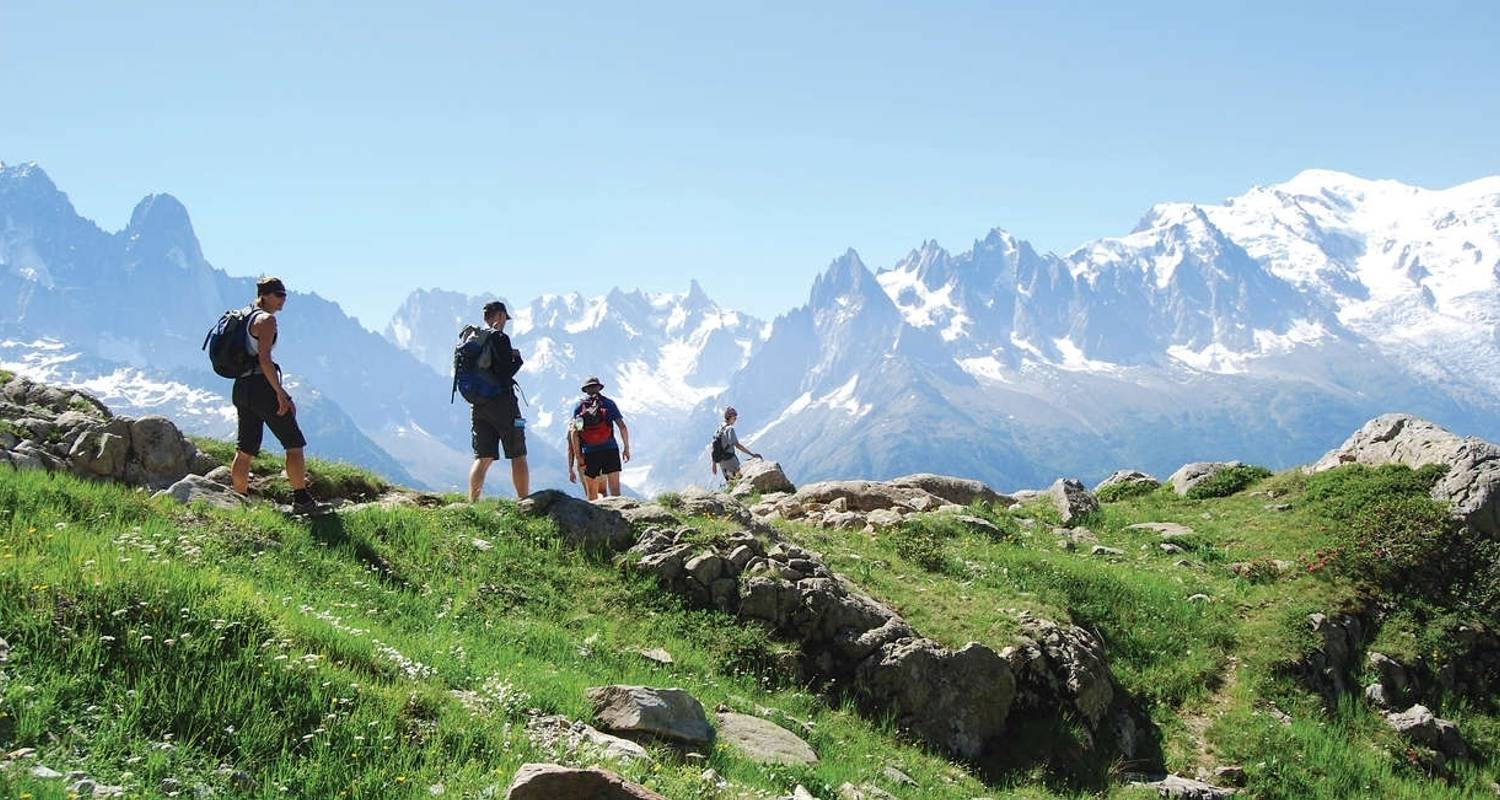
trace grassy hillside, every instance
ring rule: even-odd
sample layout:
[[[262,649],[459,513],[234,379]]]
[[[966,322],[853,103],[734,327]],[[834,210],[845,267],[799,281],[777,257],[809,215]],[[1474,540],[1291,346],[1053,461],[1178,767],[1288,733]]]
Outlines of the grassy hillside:
[[[524,730],[530,709],[588,720],[587,687],[615,682],[684,687],[711,710],[718,704],[776,719],[806,737],[823,760],[810,768],[756,767],[719,745],[704,764],[657,751],[655,763],[612,767],[673,799],[785,796],[796,783],[829,800],[843,782],[872,783],[902,798],[1147,796],[1107,782],[1131,764],[1063,770],[1045,760],[985,773],[923,751],[885,723],[787,682],[789,649],[759,629],[719,613],[691,608],[614,563],[560,548],[548,522],[520,516],[512,503],[363,509],[308,523],[261,508],[228,512],[184,508],[120,487],[0,467],[0,634],[10,645],[0,672],[0,752],[35,747],[38,758],[0,772],[0,796],[66,797],[65,782],[27,777],[32,762],[129,788],[129,797],[190,796],[202,785],[225,797],[453,797],[500,796],[522,762],[570,760],[534,745]],[[1329,711],[1288,667],[1315,647],[1305,616],[1352,610],[1380,621],[1372,649],[1435,663],[1464,656],[1453,627],[1491,618],[1482,573],[1455,593],[1399,575],[1374,574],[1366,554],[1369,507],[1387,508],[1383,530],[1411,523],[1410,540],[1430,549],[1471,545],[1430,520],[1419,475],[1403,470],[1339,470],[1326,476],[1278,475],[1228,497],[1186,500],[1162,490],[1109,502],[1088,527],[1116,556],[1058,549],[1046,507],[974,508],[1006,532],[998,540],[936,515],[880,537],[784,524],[785,534],[823,553],[833,567],[900,610],[918,630],[948,644],[1008,642],[1017,608],[1088,627],[1105,637],[1114,673],[1156,722],[1167,767],[1182,775],[1230,763],[1244,766],[1248,797],[1492,797],[1493,765],[1454,763],[1450,781],[1429,777],[1375,713],[1352,699]],[[1500,723],[1481,697],[1454,691],[1435,705],[1484,757],[1498,752]],[[1126,528],[1136,522],[1181,522],[1196,531],[1167,554],[1156,532]],[[637,652],[659,646],[675,663],[661,667]],[[898,767],[918,785],[893,783],[881,773]],[[711,531],[723,528],[722,520],[687,520]]]

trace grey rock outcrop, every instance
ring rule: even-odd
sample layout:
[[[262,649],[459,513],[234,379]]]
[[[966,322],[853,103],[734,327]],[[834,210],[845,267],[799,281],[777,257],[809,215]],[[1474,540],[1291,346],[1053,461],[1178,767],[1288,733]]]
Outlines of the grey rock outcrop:
[[[1071,526],[1083,520],[1100,509],[1099,503],[1079,480],[1068,478],[1062,478],[1053,483],[1046,493],[1061,518],[1063,525]]]
[[[714,741],[715,733],[700,703],[684,690],[672,688],[661,689],[641,686],[612,685],[588,689],[588,695],[594,706],[594,720],[604,731],[630,738],[644,737],[689,747],[706,747]]]
[[[809,765],[817,763],[818,757],[811,747],[798,736],[776,724],[758,717],[731,712],[720,712],[717,716],[719,738],[747,759],[762,764]]]
[[[1460,437],[1431,422],[1407,414],[1386,414],[1369,421],[1338,447],[1326,454],[1308,469],[1318,472],[1353,463],[1369,466],[1401,464],[1415,469],[1432,464],[1444,465],[1449,469],[1430,492],[1434,499],[1452,504],[1455,515],[1489,536],[1500,536],[1500,446],[1476,437]]]
[[[974,480],[929,473],[919,473],[900,477],[888,481],[889,485],[920,489],[949,503],[966,506],[975,502],[989,503],[1005,506],[1014,504],[1014,500],[998,493],[982,482]]]
[[[1116,695],[1115,679],[1108,666],[1105,647],[1101,639],[1083,628],[1062,624],[1023,612],[1018,618],[1023,637],[1014,645],[1005,649],[1001,654],[1011,663],[1018,682],[1018,703],[1028,708],[1039,708],[1061,703],[1092,726],[1097,726],[1104,718]]]
[[[66,470],[83,477],[119,481],[156,490],[165,489],[189,474],[202,474],[218,465],[188,440],[171,421],[154,415],[135,419],[114,416],[101,402],[84,392],[63,389],[16,377],[0,388],[0,417],[12,431],[0,436],[0,462],[22,469]]]
[[[1185,464],[1173,473],[1168,479],[1175,493],[1181,496],[1186,496],[1193,488],[1215,476],[1226,469],[1244,465],[1239,461],[1226,461],[1224,462],[1196,462]]]
[[[750,491],[762,493],[785,492],[796,492],[796,487],[786,476],[779,462],[755,458],[743,463],[737,487],[748,486]]]
[[[244,498],[229,487],[201,476],[190,474],[165,489],[156,493],[156,497],[168,497],[182,504],[201,502],[215,507],[227,509],[237,508],[244,505]]]
[[[627,547],[634,539],[633,527],[620,512],[598,506],[555,490],[543,490],[532,494],[518,504],[522,513],[537,516],[545,515],[554,521],[564,542],[570,546],[591,549],[621,550]]]
[[[1303,677],[1308,686],[1321,694],[1330,707],[1336,705],[1338,697],[1354,690],[1351,674],[1355,655],[1364,644],[1365,626],[1358,618],[1346,615],[1330,616],[1315,612],[1307,617],[1308,624],[1321,643],[1320,647],[1305,656],[1301,663]]]
[[[596,506],[618,512],[632,525],[654,525],[675,523],[676,517],[666,508],[657,503],[644,503],[633,498],[617,497],[605,497],[593,501]]]
[[[554,764],[529,763],[524,765],[517,771],[505,796],[506,800],[668,800],[664,796],[623,779],[611,772],[598,768],[580,769]]]
[[[1116,471],[1095,486],[1093,491],[1097,493],[1106,488],[1118,485],[1147,485],[1154,488],[1161,485],[1160,481],[1150,474],[1131,469]]]

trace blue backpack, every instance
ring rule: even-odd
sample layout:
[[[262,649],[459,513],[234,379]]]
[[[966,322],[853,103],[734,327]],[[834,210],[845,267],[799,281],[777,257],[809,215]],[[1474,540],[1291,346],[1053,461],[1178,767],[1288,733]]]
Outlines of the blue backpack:
[[[450,394],[450,404],[453,400],[453,394],[462,394],[469,403],[477,404],[499,397],[507,389],[490,370],[491,352],[489,345],[492,330],[475,326],[465,326],[460,332],[454,352],[454,371],[453,390]]]
[[[206,335],[202,349],[208,352],[211,364],[216,374],[226,378],[239,378],[254,371],[257,359],[249,353],[246,343],[249,322],[255,311],[252,306],[226,310],[215,325]]]

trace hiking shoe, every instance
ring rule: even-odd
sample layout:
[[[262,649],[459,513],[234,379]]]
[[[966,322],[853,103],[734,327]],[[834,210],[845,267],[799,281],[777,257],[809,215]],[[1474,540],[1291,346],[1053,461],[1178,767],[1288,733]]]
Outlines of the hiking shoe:
[[[293,514],[308,516],[322,516],[328,514],[333,513],[334,507],[328,503],[309,498],[308,500],[302,501],[294,501],[291,506],[291,510]]]

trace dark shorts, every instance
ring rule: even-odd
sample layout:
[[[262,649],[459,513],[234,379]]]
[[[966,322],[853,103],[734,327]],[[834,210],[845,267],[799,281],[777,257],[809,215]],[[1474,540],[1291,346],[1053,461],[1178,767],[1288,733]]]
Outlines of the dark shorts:
[[[594,478],[601,476],[621,472],[622,466],[620,451],[616,448],[608,448],[584,453],[584,473],[587,477]]]
[[[306,440],[293,413],[277,415],[278,405],[274,388],[262,373],[235,379],[232,391],[232,401],[238,414],[237,450],[253,456],[260,452],[265,427],[269,427],[283,448],[289,450],[306,446]]]
[[[506,459],[514,459],[527,455],[524,428],[517,428],[514,413],[506,404],[493,402],[473,405],[472,413],[472,447],[475,458],[498,459],[502,451]]]

